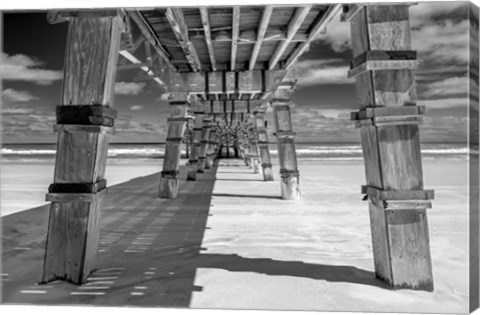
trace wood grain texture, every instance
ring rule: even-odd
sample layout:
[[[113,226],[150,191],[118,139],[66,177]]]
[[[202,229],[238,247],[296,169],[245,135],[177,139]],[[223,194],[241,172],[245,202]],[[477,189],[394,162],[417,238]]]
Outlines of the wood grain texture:
[[[122,23],[118,17],[81,17],[69,19],[62,94],[62,106],[86,105],[90,104],[112,106],[116,70]],[[52,201],[49,222],[46,251],[42,278],[44,283],[58,279],[80,284],[84,282],[92,269],[98,241],[99,231],[100,202],[106,189],[94,194],[64,193],[52,193],[47,195],[47,200]],[[104,179],[108,147],[109,128],[100,126],[60,125],[56,129],[58,136],[54,183],[59,184],[92,184]]]
[[[288,200],[293,200],[301,198],[301,193],[300,188],[296,153],[292,127],[290,106],[286,105],[280,105],[273,103],[274,117],[275,126],[277,137],[277,146],[280,169],[281,177],[281,188],[282,198]],[[281,135],[282,133],[288,134],[290,135]]]
[[[167,139],[165,149],[165,154],[163,162],[162,172],[176,172],[179,170],[179,166],[181,155],[181,140],[175,140],[183,138],[186,128],[186,120],[184,120],[187,114],[187,109],[188,105],[186,95],[177,96],[173,96],[174,100],[173,102],[184,102],[182,106],[175,103],[171,103],[170,108],[170,118],[168,121]],[[162,199],[169,199],[176,198],[177,194],[176,188],[178,190],[179,183],[176,178],[164,178],[165,176],[161,175],[159,187],[158,197]]]
[[[394,287],[404,287],[432,291],[433,283],[427,224],[425,209],[431,205],[429,200],[407,202],[394,200],[387,202],[381,201],[369,195],[371,229],[376,275]],[[394,110],[391,116],[373,118],[373,125],[361,124],[361,137],[365,162],[367,185],[382,190],[423,191],[423,181],[418,120],[415,114],[401,116],[403,110]],[[394,51],[408,51],[412,49],[408,12],[408,5],[366,5],[351,20],[353,58],[357,57],[371,50]],[[355,77],[360,109],[375,108],[389,108],[403,106],[408,112],[417,101],[414,70],[407,64],[404,69],[398,69],[397,65],[389,69],[370,69]]]
[[[113,95],[113,86],[115,82],[116,63],[120,42],[120,29],[117,20],[113,18],[90,18],[82,19],[72,19],[69,23],[67,38],[67,46],[65,56],[65,62],[62,101],[63,105],[81,105],[91,104],[112,105]]]

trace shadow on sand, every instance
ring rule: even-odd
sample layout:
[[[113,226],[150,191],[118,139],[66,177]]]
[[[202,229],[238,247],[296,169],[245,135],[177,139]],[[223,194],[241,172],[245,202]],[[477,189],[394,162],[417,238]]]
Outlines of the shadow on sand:
[[[345,282],[385,288],[385,284],[375,278],[374,273],[351,266],[336,266],[311,264],[298,261],[283,261],[259,258],[245,258],[237,255],[207,254],[201,246],[207,223],[212,196],[227,197],[279,198],[245,195],[213,194],[216,167],[198,175],[197,182],[185,182],[186,168],[181,169],[182,180],[177,200],[158,200],[156,196],[159,173],[142,177],[111,187],[104,201],[99,249],[95,263],[95,270],[86,284],[80,287],[64,282],[56,282],[41,286],[34,285],[40,281],[44,255],[46,226],[48,218],[48,206],[26,211],[2,218],[2,242],[5,246],[2,250],[2,303],[99,305],[120,306],[124,305],[170,307],[190,307],[192,293],[204,289],[194,285],[197,268],[215,268],[235,272],[254,272],[274,276],[289,276],[336,282]],[[29,294],[33,289],[41,290],[43,294]],[[97,282],[103,277],[104,284]]]

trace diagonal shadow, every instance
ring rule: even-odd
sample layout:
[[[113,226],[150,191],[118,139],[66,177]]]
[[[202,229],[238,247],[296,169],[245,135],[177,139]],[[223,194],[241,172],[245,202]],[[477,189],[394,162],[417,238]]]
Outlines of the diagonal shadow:
[[[181,182],[177,200],[159,200],[155,198],[158,187],[159,173],[142,177],[111,187],[104,201],[105,206],[102,210],[102,224],[100,240],[109,240],[107,236],[124,231],[123,235],[105,247],[105,251],[96,255],[94,277],[102,277],[99,271],[111,268],[124,268],[117,278],[102,291],[105,295],[91,296],[79,296],[70,294],[79,291],[79,287],[63,282],[51,283],[45,287],[46,294],[18,294],[22,290],[31,290],[31,285],[40,280],[44,251],[44,241],[39,245],[33,244],[30,251],[17,251],[14,247],[25,245],[18,239],[19,233],[15,231],[21,227],[22,239],[45,232],[48,215],[47,209],[43,208],[12,215],[2,220],[3,227],[12,227],[2,231],[2,240],[9,244],[2,249],[3,272],[9,274],[9,282],[3,283],[2,303],[60,304],[122,306],[190,307],[193,292],[204,289],[195,285],[195,277],[197,268],[216,268],[234,272],[254,272],[274,276],[284,276],[299,277],[332,282],[342,282],[386,288],[384,283],[376,279],[373,272],[350,266],[336,266],[306,263],[299,261],[282,261],[263,258],[245,258],[237,255],[207,254],[201,246],[207,224],[212,196],[233,197],[274,198],[278,197],[225,194],[213,194],[216,167],[197,176],[197,182],[186,182],[186,168],[181,169]],[[140,235],[147,233],[155,233],[155,238],[147,250],[139,253],[129,253],[125,252]],[[130,293],[137,287],[145,288],[141,296],[134,296]],[[151,230],[152,224],[156,222],[155,230]],[[128,222],[135,217],[139,219],[134,222]]]
[[[317,280],[323,280],[331,282],[344,282],[386,288],[390,287],[386,283],[376,278],[374,272],[369,271],[351,266],[340,266],[328,265],[305,263],[301,261],[282,261],[265,258],[246,258],[233,254],[228,255],[216,254],[203,254],[198,257],[198,267],[205,268],[215,268],[235,272],[253,272],[275,276],[286,276],[306,278]]]

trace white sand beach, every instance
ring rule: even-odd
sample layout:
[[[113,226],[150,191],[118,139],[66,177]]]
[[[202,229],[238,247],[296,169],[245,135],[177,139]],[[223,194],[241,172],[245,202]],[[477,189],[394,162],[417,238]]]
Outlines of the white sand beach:
[[[54,160],[47,160],[40,163],[30,164],[23,162],[14,162],[2,163],[0,167],[1,175],[1,216],[7,215],[46,204],[45,199],[45,195],[48,190],[48,186],[53,182],[54,164]],[[155,173],[161,171],[162,160],[145,160],[140,163],[109,162],[106,172],[107,181],[109,186],[115,185],[130,180],[130,179]]]
[[[428,211],[435,289],[434,293],[419,291],[386,289],[371,279],[373,263],[367,202],[361,200],[360,187],[365,181],[363,162],[322,163],[301,162],[299,166],[303,196],[301,201],[284,201],[279,199],[278,167],[274,167],[275,182],[263,182],[261,174],[254,174],[245,166],[219,166],[201,250],[208,257],[206,265],[196,268],[194,285],[203,289],[192,293],[190,308],[292,310],[439,313],[468,313],[468,222],[467,161],[429,161],[424,163],[425,189],[435,189],[433,208]],[[2,164],[2,179],[8,189],[2,192],[2,203],[8,205],[18,204],[25,206],[33,196],[31,189],[43,197],[53,173],[53,167],[46,165],[28,168]],[[132,166],[128,164],[108,165],[107,176],[110,184],[159,171],[157,163]],[[217,267],[214,257],[222,257],[222,265]],[[30,183],[28,190],[25,185],[25,178],[33,178]]]
[[[229,168],[219,168],[207,230],[202,244],[208,254],[234,254],[239,256],[239,264],[247,264],[252,269],[238,270],[233,265],[231,271],[204,268],[197,271],[195,284],[204,288],[202,292],[195,292],[190,306],[201,308],[216,307],[242,309],[310,310],[332,311],[462,313],[468,312],[468,255],[467,170],[465,162],[433,162],[424,164],[426,188],[436,190],[436,197],[432,208],[428,213],[435,286],[434,293],[406,290],[393,291],[362,283],[366,272],[374,272],[367,202],[361,201],[360,186],[364,181],[363,164],[300,164],[303,195],[303,200],[288,202],[273,198],[279,194],[278,182],[251,181],[252,175]]]

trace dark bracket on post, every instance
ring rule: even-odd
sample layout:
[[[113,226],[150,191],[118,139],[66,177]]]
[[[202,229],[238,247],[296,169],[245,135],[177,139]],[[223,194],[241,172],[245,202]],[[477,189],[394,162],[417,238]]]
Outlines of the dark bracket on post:
[[[361,193],[366,195],[365,200],[369,199],[376,204],[381,203],[384,210],[411,210],[432,208],[431,201],[434,197],[434,190],[384,190],[370,186],[362,186]]]
[[[425,106],[407,105],[408,106],[374,107],[368,107],[356,112],[351,112],[351,120],[356,122],[356,127],[371,126],[386,126],[390,125],[421,124],[423,121],[423,116],[425,113]]]
[[[99,105],[58,105],[56,108],[57,124],[62,125],[93,125],[98,126],[113,127],[116,116],[116,110],[113,109],[107,106]]]

